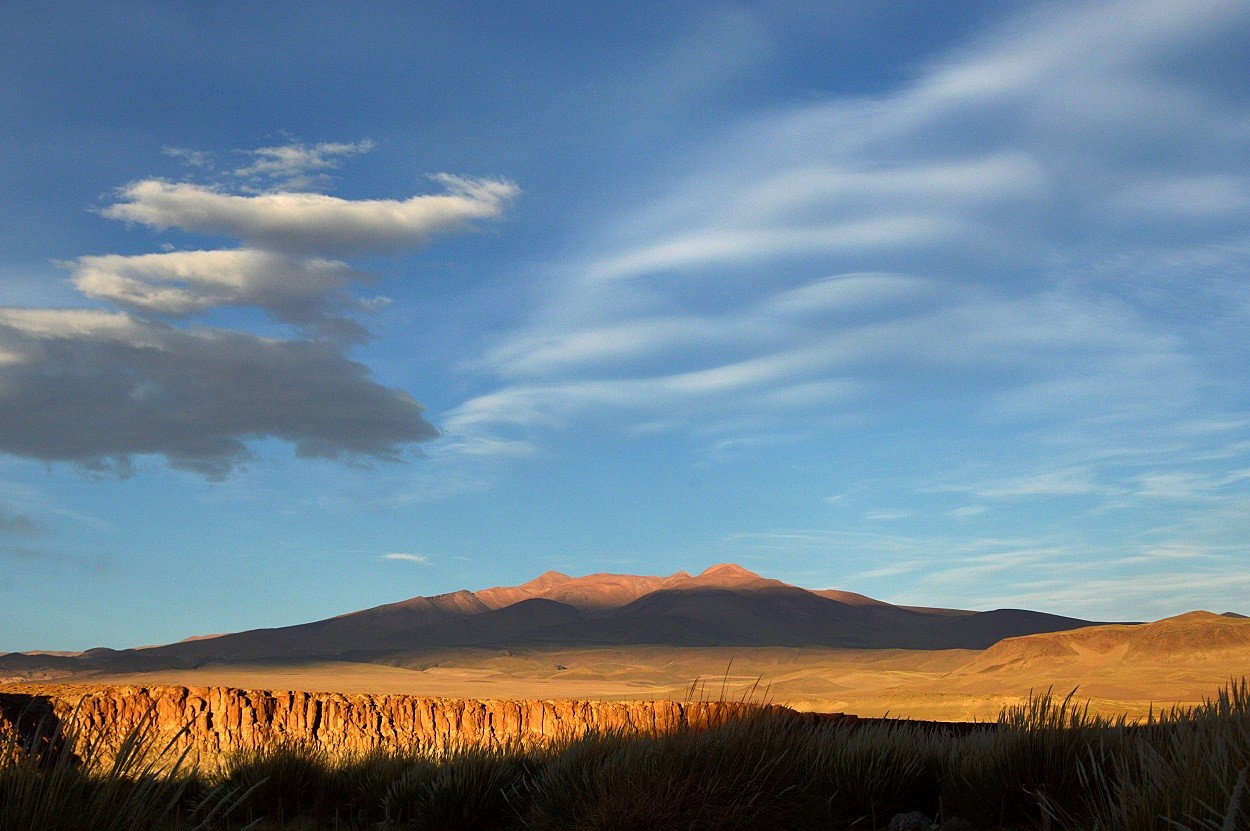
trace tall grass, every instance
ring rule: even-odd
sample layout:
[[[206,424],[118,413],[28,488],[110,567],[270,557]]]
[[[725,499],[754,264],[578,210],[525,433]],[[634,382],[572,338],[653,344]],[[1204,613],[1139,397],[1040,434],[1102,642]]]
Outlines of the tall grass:
[[[164,826],[190,830],[216,828],[234,805],[250,795],[228,787],[207,785],[186,763],[186,753],[173,753],[178,737],[161,744],[151,723],[140,725],[119,736],[81,726],[72,716],[65,725],[45,714],[24,737],[16,730],[0,731],[0,831],[143,831]]]
[[[1087,785],[1092,812],[1106,828],[1140,829],[1187,828],[1214,831],[1250,829],[1250,798],[1246,782],[1250,764],[1250,688],[1245,679],[1220,691],[1216,697],[1193,709],[1175,708],[1149,720],[1145,726],[1104,731],[1081,767],[1082,781]]]
[[[969,730],[901,721],[858,722],[798,718],[766,713],[707,729],[644,738],[603,731],[547,747],[453,747],[333,756],[315,745],[287,743],[234,754],[211,772],[198,773],[142,727],[108,746],[104,736],[70,734],[63,746],[48,729],[19,743],[7,738],[0,754],[0,831],[36,829],[238,829],[252,822],[256,828],[591,831],[724,831],[728,829],[885,829],[896,826],[986,829],[1071,829],[1075,831],[1250,831],[1250,689],[1243,679],[1197,708],[1165,710],[1140,725],[1093,716],[1073,697],[1036,696],[1024,705],[1003,711],[997,722]]]

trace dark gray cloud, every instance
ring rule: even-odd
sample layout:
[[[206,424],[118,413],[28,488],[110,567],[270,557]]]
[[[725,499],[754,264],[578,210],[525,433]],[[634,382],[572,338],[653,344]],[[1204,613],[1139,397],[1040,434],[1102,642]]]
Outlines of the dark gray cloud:
[[[42,524],[28,516],[0,504],[0,534],[28,537],[36,536],[42,533],[44,529]]]
[[[13,545],[0,545],[0,558],[15,561],[59,561],[63,558],[57,553],[27,546]]]
[[[251,456],[246,442],[266,436],[292,442],[299,456],[357,461],[399,458],[404,445],[434,438],[438,431],[424,418],[422,406],[402,391],[377,384],[364,365],[346,358],[332,342],[272,340],[241,332],[204,328],[179,328],[118,313],[79,309],[65,310],[0,308],[0,451],[27,458],[68,461],[125,475],[135,455],[163,455],[170,465],[220,479]]]
[[[98,556],[85,557],[72,555],[53,549],[41,548],[24,545],[14,545],[0,544],[0,563],[4,564],[6,570],[0,573],[5,578],[12,577],[17,571],[26,570],[45,572],[48,566],[66,567],[76,570],[104,574],[109,570],[110,564],[109,558]],[[6,580],[0,580],[0,590],[9,590],[13,586]]]

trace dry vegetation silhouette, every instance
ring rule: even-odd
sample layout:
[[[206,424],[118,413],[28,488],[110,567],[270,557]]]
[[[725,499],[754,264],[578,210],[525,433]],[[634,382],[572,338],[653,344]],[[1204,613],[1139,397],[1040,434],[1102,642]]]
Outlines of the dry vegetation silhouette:
[[[1234,831],[1250,828],[1250,687],[1243,678],[1197,707],[1175,707],[1137,723],[1094,715],[1073,696],[1038,695],[980,725],[748,717],[708,729],[645,737],[598,732],[545,747],[516,746],[416,748],[335,756],[312,744],[281,743],[229,755],[210,766],[194,765],[142,726],[118,736],[99,726],[33,716],[0,739],[0,827],[6,831],[222,829],[529,829],[553,831],[777,829],[1097,829],[1101,831]]]

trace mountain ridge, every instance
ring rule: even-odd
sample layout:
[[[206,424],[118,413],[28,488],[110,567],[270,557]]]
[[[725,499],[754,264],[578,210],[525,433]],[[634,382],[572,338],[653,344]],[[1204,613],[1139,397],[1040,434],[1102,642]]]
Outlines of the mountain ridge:
[[[187,639],[176,643],[125,650],[93,649],[76,656],[0,655],[0,672],[45,667],[61,671],[142,671],[228,663],[339,660],[391,662],[425,651],[453,648],[497,649],[564,646],[663,645],[702,647],[814,646],[859,649],[984,649],[1004,638],[1085,628],[1098,623],[1026,610],[1001,609],[987,612],[894,605],[858,594],[829,589],[813,591],[762,576],[735,564],[722,562],[694,576],[682,570],[666,577],[601,573],[575,577],[551,570],[521,585],[416,597],[312,622]]]

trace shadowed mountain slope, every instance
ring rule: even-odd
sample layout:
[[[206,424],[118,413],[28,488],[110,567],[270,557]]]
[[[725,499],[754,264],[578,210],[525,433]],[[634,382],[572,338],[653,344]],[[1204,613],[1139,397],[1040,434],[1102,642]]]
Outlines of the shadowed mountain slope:
[[[902,607],[858,595],[831,590],[815,592],[766,578],[735,565],[721,564],[694,576],[681,571],[668,577],[602,574],[574,577],[550,571],[523,585],[416,598],[306,624],[228,634],[133,650],[91,650],[78,657],[0,655],[0,671],[27,672],[34,668],[129,671],[252,662],[305,662],[317,660],[396,661],[410,655],[437,649],[646,644],[680,646],[820,646],[850,648],[982,649],[1006,637],[1090,627],[1092,622],[1021,610],[983,612]]]

